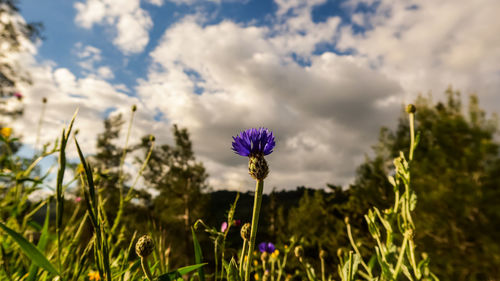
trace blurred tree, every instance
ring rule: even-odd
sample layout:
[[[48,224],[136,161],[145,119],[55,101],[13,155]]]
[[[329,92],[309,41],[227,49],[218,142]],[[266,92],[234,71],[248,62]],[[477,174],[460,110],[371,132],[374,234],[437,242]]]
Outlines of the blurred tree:
[[[30,74],[23,69],[13,56],[27,50],[27,43],[41,39],[41,32],[43,27],[41,23],[26,23],[23,18],[19,15],[18,1],[14,0],[0,0],[0,40],[2,43],[0,47],[0,96],[12,95],[16,92],[15,89],[16,84],[20,82],[31,83]]]
[[[160,192],[154,199],[153,206],[153,212],[159,220],[162,227],[169,230],[169,239],[173,246],[172,253],[180,256],[172,256],[172,262],[189,262],[193,252],[191,248],[191,227],[196,219],[204,218],[206,215],[203,211],[208,200],[207,194],[202,192],[209,187],[206,181],[208,176],[202,163],[196,161],[187,129],[179,129],[176,124],[173,127],[174,145],[164,144],[154,149],[143,175],[146,185]],[[142,146],[145,151],[149,150],[150,140],[148,135],[142,139]]]
[[[495,138],[498,131],[496,116],[488,120],[485,113],[479,106],[477,95],[470,96],[468,110],[464,114],[459,92],[454,91],[450,88],[446,91],[447,101],[434,104],[431,98],[418,97],[415,104],[417,108],[416,119],[417,130],[421,133],[420,140],[411,168],[413,185],[418,197],[416,212],[416,243],[421,250],[430,254],[433,270],[441,280],[496,280],[500,278],[500,176],[500,167],[499,144]],[[402,151],[407,152],[409,140],[408,119],[404,113],[395,132],[383,127],[381,131],[379,143],[374,147],[376,157],[367,160],[358,170],[356,181],[351,187],[352,195],[348,204],[353,214],[364,214],[372,204],[381,208],[389,207],[392,197],[392,191],[386,175],[393,172],[392,159]]]

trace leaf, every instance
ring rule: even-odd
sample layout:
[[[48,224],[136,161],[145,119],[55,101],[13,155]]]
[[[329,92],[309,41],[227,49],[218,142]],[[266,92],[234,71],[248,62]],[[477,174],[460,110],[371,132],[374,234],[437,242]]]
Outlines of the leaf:
[[[203,257],[201,247],[197,238],[195,234],[195,232],[193,228],[191,228],[195,254],[195,263],[198,264],[202,263]],[[205,281],[205,276],[203,267],[201,267],[198,270],[199,281]]]
[[[43,227],[41,234],[40,239],[37,246],[39,250],[43,252],[45,249],[48,242],[49,237],[48,226],[49,228],[50,208],[50,204],[47,204],[46,211],[46,215]],[[31,264],[28,278],[25,280],[30,281],[35,281],[36,276],[38,271],[38,266],[35,264]]]
[[[19,234],[2,223],[0,221],[0,226],[21,248],[26,255],[35,263],[39,266],[52,273],[56,275],[59,275],[58,271],[55,268],[37,248],[23,237]]]
[[[199,264],[183,267],[165,274],[161,275],[158,277],[158,281],[164,281],[183,280],[181,276],[190,272],[198,269],[207,264],[208,263],[202,263],[204,264]]]

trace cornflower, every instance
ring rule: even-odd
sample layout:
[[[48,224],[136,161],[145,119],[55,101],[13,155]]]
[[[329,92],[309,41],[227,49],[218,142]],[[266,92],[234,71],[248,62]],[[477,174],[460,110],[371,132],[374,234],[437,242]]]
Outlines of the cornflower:
[[[232,149],[236,154],[249,157],[249,161],[248,165],[249,173],[256,181],[256,188],[253,211],[248,255],[250,256],[254,248],[262,199],[263,187],[263,182],[269,172],[269,168],[264,156],[272,153],[275,146],[275,139],[273,134],[268,128],[252,128],[242,132],[235,137],[233,137]],[[244,281],[250,281],[250,263],[247,263]]]

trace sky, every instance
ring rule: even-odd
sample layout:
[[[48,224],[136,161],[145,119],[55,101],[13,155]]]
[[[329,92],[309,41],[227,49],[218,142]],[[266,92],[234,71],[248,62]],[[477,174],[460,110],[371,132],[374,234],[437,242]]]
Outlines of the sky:
[[[19,86],[24,96],[25,115],[15,123],[25,142],[33,148],[43,96],[49,100],[42,126],[41,143],[54,140],[79,106],[79,112],[75,126],[79,129],[79,141],[87,154],[95,153],[96,135],[103,130],[102,118],[121,113],[128,120],[132,104],[138,107],[133,126],[131,143],[148,134],[155,135],[159,143],[172,143],[171,128],[174,123],[189,130],[197,160],[202,161],[210,175],[209,182],[213,189],[252,190],[255,184],[247,173],[247,159],[231,152],[231,137],[248,128],[263,127],[271,129],[276,137],[276,150],[267,157],[271,171],[265,185],[270,188],[292,189],[299,185],[322,189],[327,183],[347,185],[353,181],[357,166],[362,163],[377,140],[380,126],[395,126],[404,104],[412,102],[419,93],[431,93],[438,100],[449,85],[466,94],[477,93],[482,106],[490,112],[497,112],[500,104],[500,35],[500,1],[496,0],[308,0],[77,0],[23,0],[20,4],[22,18],[29,22],[38,21],[45,25],[44,39],[18,59],[32,74],[33,86]]]

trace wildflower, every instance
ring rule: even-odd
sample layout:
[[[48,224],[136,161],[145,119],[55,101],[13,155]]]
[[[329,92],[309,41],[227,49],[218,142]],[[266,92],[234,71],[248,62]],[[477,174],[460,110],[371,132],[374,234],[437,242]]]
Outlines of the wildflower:
[[[271,258],[276,259],[278,258],[279,254],[280,253],[278,249],[277,249],[271,254]]]
[[[8,127],[4,127],[0,129],[0,134],[5,138],[9,138],[12,133],[12,128]]]
[[[75,199],[75,203],[77,203],[81,202],[82,198],[83,197],[77,196]]]
[[[18,100],[22,100],[23,96],[20,92],[16,92],[15,94],[14,92],[14,98],[15,96]]]
[[[259,250],[261,253],[266,252],[270,254],[274,252],[275,251],[275,247],[273,243],[269,242],[263,242],[259,244]]]
[[[260,263],[256,260],[253,261],[254,266],[258,266],[259,264]]]
[[[88,273],[89,280],[90,280],[93,281],[91,280],[99,281],[101,278],[98,272],[93,271]]]
[[[255,280],[259,280],[260,276],[256,273],[255,272],[254,277]]]
[[[222,233],[226,232],[227,228],[228,228],[228,224],[227,222],[223,222],[221,226],[221,232],[224,232]]]
[[[266,128],[253,128],[242,132],[240,134],[233,138],[232,149],[236,154],[249,157],[249,173],[255,180],[262,180],[267,176],[269,169],[264,156],[272,153],[275,146],[275,141],[273,133]]]

